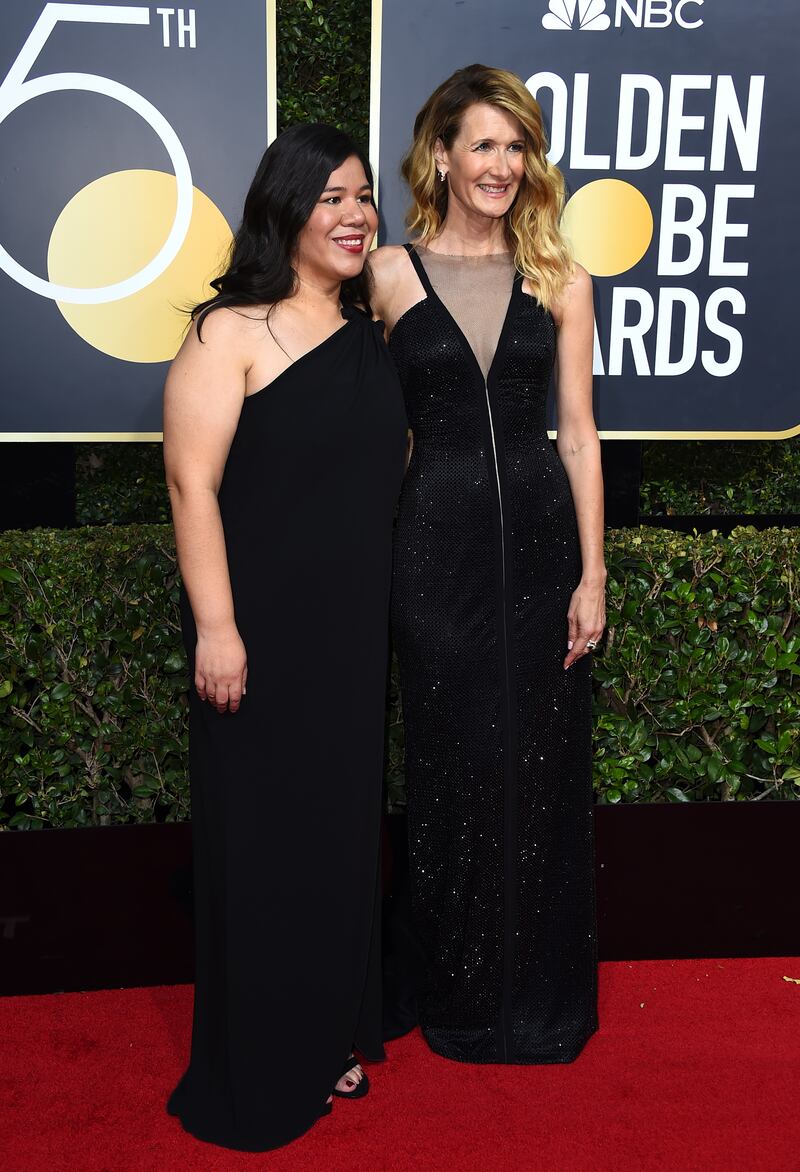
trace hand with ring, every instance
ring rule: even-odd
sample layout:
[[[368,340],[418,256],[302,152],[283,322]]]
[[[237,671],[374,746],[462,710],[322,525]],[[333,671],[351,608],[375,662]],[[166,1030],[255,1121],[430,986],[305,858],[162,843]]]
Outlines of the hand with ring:
[[[565,670],[585,655],[595,651],[600,642],[605,624],[605,575],[600,581],[582,579],[572,596],[568,612],[568,626],[567,655],[562,663]]]

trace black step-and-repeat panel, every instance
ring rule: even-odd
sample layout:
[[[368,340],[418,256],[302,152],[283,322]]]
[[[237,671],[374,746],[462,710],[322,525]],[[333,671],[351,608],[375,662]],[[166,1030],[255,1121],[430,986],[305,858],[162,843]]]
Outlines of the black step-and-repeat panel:
[[[800,433],[800,381],[797,376],[798,181],[800,174],[797,106],[800,5],[790,0],[576,0],[374,0],[372,151],[378,165],[383,242],[401,242],[408,196],[399,175],[399,163],[409,144],[415,115],[430,92],[455,69],[476,62],[512,70],[520,76],[542,106],[550,141],[550,159],[566,173],[570,196],[563,221],[576,256],[595,278],[596,336],[594,357],[596,416],[603,436],[622,438],[692,436],[762,438]]]
[[[188,322],[186,309],[209,294],[209,283],[224,262],[250,180],[263,150],[275,132],[275,0],[196,0],[190,8],[147,4],[57,3],[5,0],[0,8],[0,321],[3,373],[0,395],[0,439],[158,439],[161,432],[161,395],[168,362],[177,351]]]

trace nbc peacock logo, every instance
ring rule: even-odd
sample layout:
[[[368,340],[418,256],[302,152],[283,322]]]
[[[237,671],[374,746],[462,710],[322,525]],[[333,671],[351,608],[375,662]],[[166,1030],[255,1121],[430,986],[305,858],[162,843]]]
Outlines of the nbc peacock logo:
[[[611,17],[605,12],[606,6],[605,0],[549,0],[548,11],[542,18],[542,26],[546,29],[556,31],[578,30],[583,31],[603,31],[611,26]]]

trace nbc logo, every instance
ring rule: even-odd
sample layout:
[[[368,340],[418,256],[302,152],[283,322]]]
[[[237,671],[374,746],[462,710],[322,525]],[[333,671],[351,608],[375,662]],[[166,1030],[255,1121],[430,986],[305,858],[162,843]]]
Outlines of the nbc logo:
[[[542,18],[542,24],[544,28],[557,31],[574,29],[600,31],[610,28],[611,19],[605,12],[606,5],[605,0],[549,0],[549,10]]]
[[[625,21],[636,28],[660,29],[675,24],[686,30],[700,28],[704,22],[695,12],[693,20],[685,11],[690,8],[699,9],[704,4],[704,0],[616,0],[613,26],[620,29]],[[542,27],[554,31],[606,31],[612,24],[611,16],[606,13],[606,0],[549,0],[548,11],[542,16]]]

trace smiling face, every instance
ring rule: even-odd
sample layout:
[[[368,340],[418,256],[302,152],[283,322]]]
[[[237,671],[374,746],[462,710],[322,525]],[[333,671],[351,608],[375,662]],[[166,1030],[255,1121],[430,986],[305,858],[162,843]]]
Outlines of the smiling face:
[[[449,189],[448,212],[454,201],[467,214],[496,219],[505,215],[510,209],[524,176],[525,133],[519,121],[503,109],[484,103],[476,103],[465,110],[459,130],[449,150],[437,139],[435,154],[437,168],[446,174]]]
[[[317,283],[342,282],[358,276],[362,269],[377,227],[377,212],[372,202],[372,191],[358,156],[351,156],[331,174],[307,222],[298,236],[294,266],[299,276]]]

